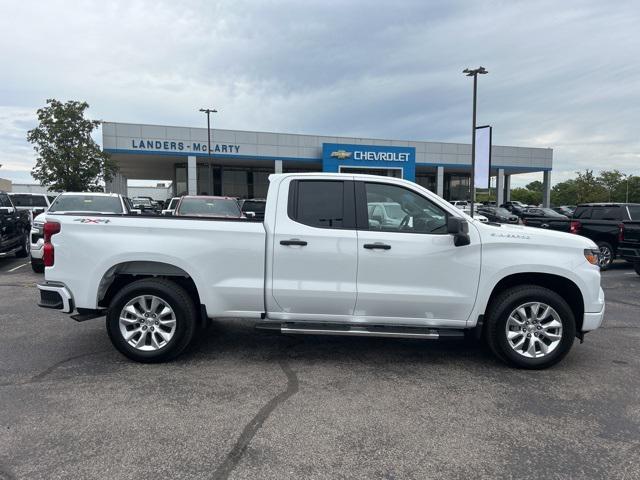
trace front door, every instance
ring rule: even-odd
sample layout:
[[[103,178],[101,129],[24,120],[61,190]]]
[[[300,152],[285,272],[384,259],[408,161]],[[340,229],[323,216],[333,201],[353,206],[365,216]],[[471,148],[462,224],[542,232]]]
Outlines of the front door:
[[[358,182],[356,189],[356,199],[359,212],[365,212],[367,217],[358,231],[358,294],[354,315],[357,320],[375,323],[400,323],[416,325],[447,326],[464,326],[474,304],[478,285],[480,270],[480,245],[476,235],[472,235],[472,244],[464,247],[454,247],[452,236],[447,233],[447,223],[448,213],[425,195],[401,185],[386,183],[381,178],[380,182]]]
[[[344,321],[352,317],[356,299],[357,237],[355,226],[354,185],[352,181],[334,180],[319,179],[283,181],[278,196],[278,212],[272,244],[273,252],[273,262],[271,274],[271,297],[266,300],[270,318],[321,321]],[[288,206],[286,215],[279,205]]]

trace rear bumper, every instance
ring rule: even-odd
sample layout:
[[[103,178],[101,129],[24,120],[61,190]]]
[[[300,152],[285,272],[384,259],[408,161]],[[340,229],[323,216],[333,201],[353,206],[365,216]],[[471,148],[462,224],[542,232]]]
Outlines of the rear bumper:
[[[40,300],[37,304],[41,307],[60,310],[65,313],[71,313],[75,308],[72,294],[64,284],[57,282],[44,282],[46,283],[36,284],[40,292]]]
[[[617,251],[617,255],[622,258],[629,261],[634,263],[636,262],[640,262],[640,249],[637,248],[619,247]]]

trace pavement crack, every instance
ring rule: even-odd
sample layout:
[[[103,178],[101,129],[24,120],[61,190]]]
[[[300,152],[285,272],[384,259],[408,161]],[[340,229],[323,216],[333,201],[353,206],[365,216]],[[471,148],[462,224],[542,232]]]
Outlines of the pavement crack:
[[[58,368],[68,362],[81,358],[106,352],[110,350],[101,350],[101,351],[85,353],[69,357],[58,362],[57,362],[44,370],[28,379],[16,382],[6,382],[0,383],[0,387],[9,386],[25,385],[27,384],[36,383],[42,380]]]
[[[279,360],[278,362],[280,367],[287,377],[287,383],[286,388],[275,396],[265,404],[244,428],[231,451],[227,454],[223,462],[215,471],[212,478],[216,480],[226,480],[243,457],[249,444],[271,414],[276,408],[298,392],[299,388],[299,382],[296,374],[291,368],[286,360]]]

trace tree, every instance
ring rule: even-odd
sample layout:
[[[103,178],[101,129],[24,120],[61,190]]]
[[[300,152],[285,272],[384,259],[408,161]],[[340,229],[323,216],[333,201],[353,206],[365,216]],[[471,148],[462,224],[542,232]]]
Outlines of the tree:
[[[553,186],[551,190],[551,203],[556,206],[567,205],[576,205],[578,195],[576,182],[575,178],[559,183]]]
[[[575,179],[577,196],[576,201],[578,203],[603,202],[607,200],[608,193],[606,189],[598,179],[593,174],[593,170],[586,169],[585,172],[576,172],[578,177]]]
[[[511,200],[519,201],[528,205],[537,205],[541,203],[541,193],[537,192],[533,192],[529,189],[520,187],[521,188],[515,188],[511,190]]]
[[[597,180],[602,184],[607,191],[608,195],[607,201],[612,201],[612,193],[620,186],[623,181],[624,176],[621,172],[616,169],[608,171],[601,171],[599,175]]]
[[[86,102],[70,101],[64,103],[54,99],[47,99],[47,106],[37,110],[39,125],[27,133],[27,140],[33,144],[38,157],[35,166],[32,170],[32,176],[42,184],[56,191],[93,191],[101,189],[99,182],[110,180],[117,170],[116,165],[106,153],[102,152],[91,136],[92,131],[100,125],[100,121],[86,119],[83,114],[89,106]]]
[[[537,180],[532,182],[531,182],[525,186],[526,189],[531,191],[533,192],[537,192],[542,193],[543,191],[543,183]]]

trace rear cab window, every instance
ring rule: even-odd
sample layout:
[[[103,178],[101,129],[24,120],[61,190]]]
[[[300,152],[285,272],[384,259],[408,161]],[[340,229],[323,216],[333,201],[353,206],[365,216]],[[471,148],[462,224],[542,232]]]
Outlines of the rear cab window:
[[[122,204],[119,197],[88,195],[62,195],[57,197],[49,210],[50,213],[63,213],[61,212],[71,213],[75,212],[80,213],[108,213],[119,214],[123,213]]]
[[[590,219],[591,217],[592,207],[590,206],[578,206],[575,211],[573,215],[574,220],[575,219]]]

